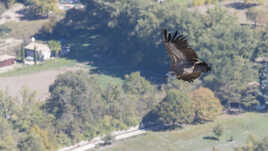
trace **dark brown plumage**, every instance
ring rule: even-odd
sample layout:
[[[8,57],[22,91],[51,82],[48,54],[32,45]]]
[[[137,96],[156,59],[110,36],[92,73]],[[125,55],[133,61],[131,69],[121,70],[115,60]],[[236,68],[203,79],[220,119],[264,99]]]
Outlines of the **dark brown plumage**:
[[[201,76],[202,72],[207,72],[211,69],[206,62],[204,62],[200,61],[197,55],[193,49],[189,47],[188,43],[185,37],[182,35],[177,36],[177,31],[175,32],[173,36],[164,29],[162,32],[162,37],[164,44],[165,50],[166,48],[167,53],[171,60],[171,64],[169,72],[168,71],[167,76],[173,79],[175,78],[190,82],[191,82]]]

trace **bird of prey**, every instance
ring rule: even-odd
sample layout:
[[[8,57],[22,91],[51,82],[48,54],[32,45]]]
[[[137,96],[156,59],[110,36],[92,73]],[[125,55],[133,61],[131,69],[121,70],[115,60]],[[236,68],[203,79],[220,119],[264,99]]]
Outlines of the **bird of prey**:
[[[206,62],[200,60],[197,55],[193,49],[189,47],[188,43],[185,37],[182,35],[177,36],[177,30],[172,36],[169,32],[168,34],[166,29],[162,29],[162,38],[164,45],[164,46],[171,61],[171,65],[168,73],[166,74],[169,78],[174,79],[180,79],[185,81],[192,82],[199,77],[200,77],[203,72],[207,72],[211,70],[211,69]]]

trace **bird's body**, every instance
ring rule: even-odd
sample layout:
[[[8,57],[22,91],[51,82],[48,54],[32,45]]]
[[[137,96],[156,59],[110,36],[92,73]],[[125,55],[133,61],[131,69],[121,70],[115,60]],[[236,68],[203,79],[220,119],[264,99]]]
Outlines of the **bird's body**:
[[[167,52],[167,53],[171,60],[171,64],[169,72],[166,74],[169,78],[174,79],[180,79],[186,81],[191,82],[195,79],[201,76],[202,72],[207,72],[211,69],[210,68],[207,63],[200,61],[197,55],[193,49],[188,46],[188,43],[184,36],[180,35],[181,36],[177,36],[177,31],[172,37],[171,34],[167,34],[167,30],[164,29],[162,34],[163,38],[164,46]]]

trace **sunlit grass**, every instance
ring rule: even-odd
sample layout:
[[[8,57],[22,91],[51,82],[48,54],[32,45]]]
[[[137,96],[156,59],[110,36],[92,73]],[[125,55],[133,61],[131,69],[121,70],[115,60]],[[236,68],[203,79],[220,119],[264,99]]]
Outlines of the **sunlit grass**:
[[[56,59],[48,60],[41,63],[42,64],[32,65],[24,65],[21,67],[15,69],[8,72],[2,73],[1,72],[0,77],[17,76],[19,75],[28,74],[36,72],[40,72],[45,70],[56,69],[62,67],[70,67],[75,65],[76,63],[76,61],[62,58],[58,58]]]
[[[222,149],[232,151],[234,146],[230,143],[245,144],[249,134],[253,134],[257,136],[262,137],[268,136],[268,131],[266,130],[268,126],[268,114],[247,113],[240,115],[228,116],[224,115],[219,118],[214,122],[207,123],[207,124],[188,126],[182,130],[178,130],[162,132],[150,132],[145,135],[118,142],[111,147],[103,150],[110,151],[158,151],[162,151],[166,150],[171,151],[211,151],[212,147],[215,146],[222,150]],[[218,123],[222,125],[224,129],[223,135],[219,141],[212,140],[208,139],[204,139],[204,137],[209,136],[213,136],[212,130],[214,126]],[[226,141],[232,136],[233,138],[233,142]]]
[[[8,35],[8,37],[10,37],[18,39],[25,39],[27,36],[28,38],[35,34],[39,32],[43,25],[49,21],[46,19],[43,20],[39,20],[25,21],[20,21],[19,23],[14,21],[8,22],[3,25],[5,25],[11,29],[11,31]]]

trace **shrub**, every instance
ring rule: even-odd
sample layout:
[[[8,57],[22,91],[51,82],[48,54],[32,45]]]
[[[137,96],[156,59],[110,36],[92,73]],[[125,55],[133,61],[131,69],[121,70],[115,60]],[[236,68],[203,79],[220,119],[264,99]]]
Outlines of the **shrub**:
[[[194,106],[196,115],[194,120],[200,122],[212,120],[218,115],[221,113],[223,108],[219,100],[210,89],[202,87],[200,87],[192,92],[190,96],[193,101]]]

